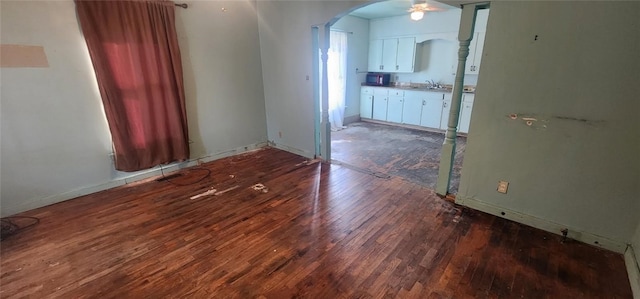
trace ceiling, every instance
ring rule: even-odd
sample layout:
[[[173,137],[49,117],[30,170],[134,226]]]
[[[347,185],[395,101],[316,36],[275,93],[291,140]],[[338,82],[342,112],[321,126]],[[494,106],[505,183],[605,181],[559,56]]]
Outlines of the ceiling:
[[[412,0],[390,0],[388,1],[383,1],[374,3],[358,9],[350,13],[350,15],[367,19],[373,19],[404,15],[409,15],[408,11],[412,4]],[[415,3],[424,3],[426,2],[429,7],[433,7],[435,11],[444,11],[455,7],[443,3],[427,0],[428,1],[420,0],[416,0]]]

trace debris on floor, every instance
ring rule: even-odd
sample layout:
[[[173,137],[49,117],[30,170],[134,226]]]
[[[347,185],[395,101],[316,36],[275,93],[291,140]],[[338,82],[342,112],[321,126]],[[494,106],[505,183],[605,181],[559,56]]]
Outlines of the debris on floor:
[[[261,191],[263,193],[267,193],[269,190],[266,186],[260,183],[251,186],[252,189],[256,191]]]
[[[236,185],[236,186],[228,188],[224,190],[214,193],[215,196],[218,196],[225,193],[233,190],[239,188],[239,185]]]
[[[189,198],[193,200],[195,199],[199,199],[198,198],[210,195],[215,194],[217,190],[213,188],[210,188],[208,191],[195,195]]]

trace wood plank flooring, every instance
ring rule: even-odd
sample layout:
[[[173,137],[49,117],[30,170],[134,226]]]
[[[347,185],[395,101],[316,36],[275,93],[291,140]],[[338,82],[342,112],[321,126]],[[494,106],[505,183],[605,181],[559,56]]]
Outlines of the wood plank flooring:
[[[442,146],[444,139],[444,133],[434,132],[369,122],[356,122],[348,125],[346,129],[335,132],[331,134],[332,159],[358,170],[362,170],[385,176],[396,176],[435,190],[437,180]],[[456,154],[453,166],[449,193],[456,194],[458,190],[463,158],[466,145],[466,137],[458,136],[456,140]]]
[[[41,223],[1,242],[0,298],[323,298],[632,298],[622,256],[576,242],[561,243],[561,237],[482,213],[460,208],[439,198],[430,189],[396,178],[382,179],[336,165],[305,162],[304,158],[275,149],[265,149],[201,165],[212,173],[199,183],[183,186],[204,176],[204,170],[183,170],[181,176],[168,181],[149,181],[117,188],[20,214],[41,218]],[[213,188],[221,193],[190,199]],[[267,189],[251,188],[260,183]]]

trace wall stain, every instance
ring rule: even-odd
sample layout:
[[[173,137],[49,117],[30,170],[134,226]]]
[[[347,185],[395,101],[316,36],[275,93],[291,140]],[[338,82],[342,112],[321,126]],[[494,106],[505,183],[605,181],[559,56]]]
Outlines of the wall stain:
[[[591,120],[580,118],[571,117],[565,116],[553,116],[551,117],[560,120],[569,121],[573,121],[581,123],[592,126],[596,126],[604,123],[606,121],[600,120]]]

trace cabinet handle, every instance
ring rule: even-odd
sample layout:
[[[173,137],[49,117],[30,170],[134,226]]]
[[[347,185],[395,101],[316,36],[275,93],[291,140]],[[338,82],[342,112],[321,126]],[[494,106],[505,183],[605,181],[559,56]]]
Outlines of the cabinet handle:
[[[399,65],[396,65],[396,70],[399,70]]]
[[[383,65],[380,65],[380,70],[383,70]]]
[[[423,107],[424,106],[426,105],[426,101],[424,99],[422,102]]]

